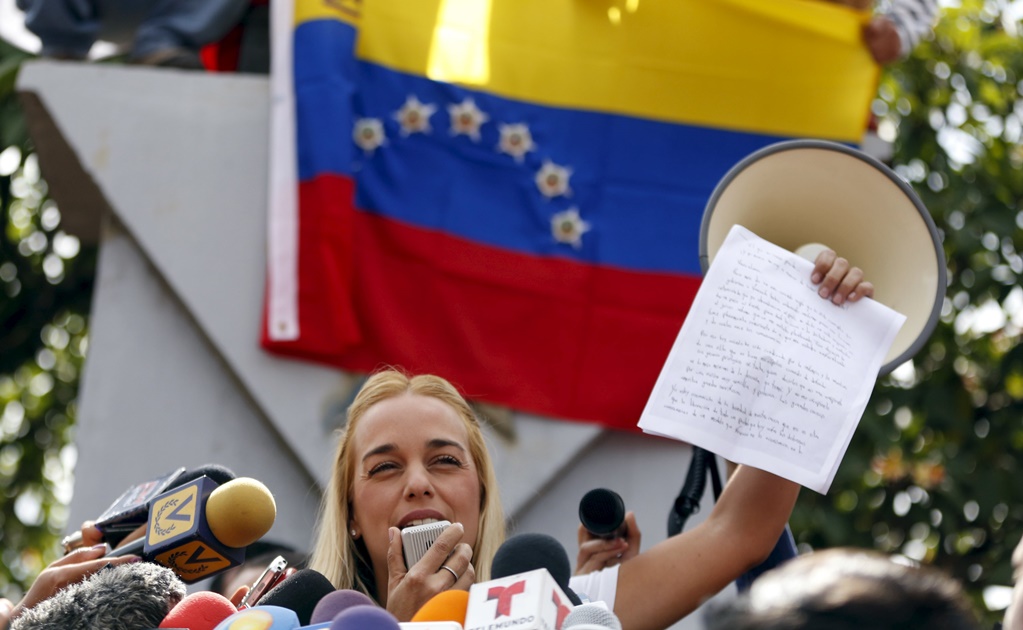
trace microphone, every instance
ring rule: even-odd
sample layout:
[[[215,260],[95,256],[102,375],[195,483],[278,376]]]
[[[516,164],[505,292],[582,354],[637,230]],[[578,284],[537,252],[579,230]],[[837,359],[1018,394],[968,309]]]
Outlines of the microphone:
[[[255,608],[265,606],[283,607],[294,612],[302,625],[309,625],[314,612],[317,606],[327,595],[335,592],[333,584],[323,575],[313,569],[301,569],[276,586],[260,599],[260,605]]]
[[[328,593],[316,604],[310,617],[309,624],[314,625],[332,621],[338,614],[347,609],[359,605],[376,605],[372,599],[361,592],[350,589],[342,589]]]
[[[596,537],[606,539],[625,537],[627,530],[627,526],[624,522],[626,513],[624,503],[620,495],[612,490],[604,488],[597,488],[586,493],[579,502],[579,517],[582,524],[589,533]]]
[[[329,627],[330,630],[400,630],[401,627],[395,617],[385,610],[375,605],[371,606],[355,606],[347,609],[338,614]]]
[[[518,630],[543,630],[561,627],[563,621],[572,609],[569,598],[547,569],[542,568],[472,585],[469,592],[469,600],[465,616],[464,627],[472,629],[492,629],[514,628]]]
[[[572,569],[567,553],[561,543],[551,536],[537,533],[525,533],[510,537],[501,546],[496,553],[492,564],[491,575],[494,579],[541,569],[546,569],[559,587],[567,596],[572,605],[577,606],[581,604],[579,597],[568,587]]]
[[[108,554],[113,557],[134,554],[172,569],[187,583],[193,583],[240,564],[245,558],[244,547],[259,539],[271,528],[276,515],[276,506],[268,489],[258,481],[248,478],[238,478],[221,485],[204,476],[158,496],[152,501],[146,536]]]
[[[447,590],[437,594],[419,609],[412,618],[411,622],[456,622],[460,627],[464,625],[469,601],[469,592],[460,590]]]
[[[163,620],[158,627],[162,629],[173,629],[186,628],[190,630],[214,630],[219,623],[238,611],[235,607],[225,596],[209,591],[200,591],[188,595],[172,609]]]
[[[125,537],[147,522],[150,502],[154,498],[164,492],[202,476],[207,476],[217,482],[222,484],[235,478],[234,473],[225,467],[214,464],[210,464],[188,471],[182,467],[156,478],[131,486],[106,509],[95,521],[94,525],[102,533],[102,540],[114,547]],[[68,553],[82,546],[82,531],[76,531],[65,537],[61,542],[65,552]]]
[[[574,609],[564,620],[562,630],[622,630],[622,625],[619,619],[602,605],[594,604],[585,604]]]
[[[108,630],[113,627],[122,630],[140,630],[156,627],[176,604],[185,597],[185,585],[171,570],[152,564],[139,562],[106,567],[80,582],[74,583],[29,609],[13,623],[12,630],[65,630],[72,627],[78,630]]]
[[[275,606],[266,606],[261,605],[236,612],[222,621],[213,630],[297,630],[301,625],[295,613],[289,609]]]

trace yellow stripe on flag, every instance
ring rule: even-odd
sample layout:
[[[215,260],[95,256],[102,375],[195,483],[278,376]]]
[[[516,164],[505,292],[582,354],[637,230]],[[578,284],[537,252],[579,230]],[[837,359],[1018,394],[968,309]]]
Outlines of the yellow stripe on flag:
[[[329,19],[338,20],[358,27],[362,4],[361,0],[295,0],[295,24],[299,25],[305,22],[316,20]]]
[[[788,136],[817,137],[856,142],[861,139],[879,72],[859,39],[863,15],[840,6],[813,0],[363,0],[357,56],[396,70],[540,104],[628,115],[680,123]]]

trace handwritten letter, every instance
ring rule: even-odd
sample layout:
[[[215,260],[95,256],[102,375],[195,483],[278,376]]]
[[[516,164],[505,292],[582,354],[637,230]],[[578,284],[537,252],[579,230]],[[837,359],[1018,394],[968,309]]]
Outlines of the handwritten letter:
[[[883,359],[905,317],[870,299],[839,306],[819,297],[810,277],[813,264],[736,226],[732,229],[709,270],[638,424],[644,431],[690,442],[735,461],[767,470],[825,494],[867,403]]]

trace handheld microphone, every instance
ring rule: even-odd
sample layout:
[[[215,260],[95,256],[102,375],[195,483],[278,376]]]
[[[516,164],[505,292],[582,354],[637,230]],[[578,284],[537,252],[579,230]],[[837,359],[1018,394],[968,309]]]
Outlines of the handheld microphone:
[[[337,615],[329,627],[330,630],[400,630],[399,624],[395,617],[385,610],[375,605],[371,606],[355,606],[343,611]]]
[[[83,581],[68,586],[28,610],[13,622],[12,630],[65,630],[72,627],[78,630],[107,630],[114,628],[125,630],[140,630],[156,627],[176,604],[185,597],[185,585],[171,570],[149,563],[128,563],[101,569]]]
[[[419,609],[412,618],[411,622],[455,622],[460,626],[464,626],[469,602],[469,592],[460,590],[447,590],[437,594]]]
[[[303,626],[311,623],[311,619],[317,605],[329,594],[335,592],[333,584],[323,575],[313,569],[302,569],[293,574],[269,591],[265,596],[260,599],[260,606],[270,606],[287,608],[295,613]]]
[[[585,604],[574,609],[564,620],[562,630],[622,630],[622,625],[619,619],[602,605],[590,604]]]
[[[567,553],[561,543],[551,536],[537,533],[525,533],[510,537],[503,543],[494,556],[491,572],[492,578],[499,578],[545,568],[553,578],[560,590],[567,595],[571,604],[577,606],[581,604],[580,598],[568,587],[572,569]]]
[[[95,519],[94,526],[101,532],[103,541],[114,547],[118,544],[129,534],[147,523],[150,501],[165,491],[206,475],[218,483],[222,484],[235,478],[234,473],[225,467],[213,463],[190,470],[181,467],[162,476],[130,487],[109,507],[100,516]],[[65,554],[83,546],[81,530],[68,535],[61,541]]]
[[[301,625],[294,611],[276,606],[265,606],[262,605],[236,612],[222,621],[214,630],[297,630]]]
[[[193,583],[240,564],[244,559],[246,546],[262,537],[271,527],[276,515],[276,507],[272,496],[263,484],[251,478],[237,478],[221,486],[204,476],[158,496],[152,501],[146,536],[112,552],[109,557],[134,554],[172,569],[187,583]]]
[[[589,533],[596,537],[606,539],[625,537],[627,533],[627,526],[624,521],[626,513],[624,503],[620,495],[612,490],[604,488],[597,488],[586,493],[579,502],[579,517],[582,524]]]
[[[219,623],[238,611],[235,607],[225,596],[209,591],[200,591],[187,596],[172,609],[163,620],[158,627],[162,629],[171,629],[186,628],[190,630],[214,630]]]
[[[347,609],[359,605],[375,605],[374,601],[369,597],[361,592],[350,589],[342,589],[328,593],[316,604],[310,617],[309,623],[314,625],[332,621],[338,614]]]

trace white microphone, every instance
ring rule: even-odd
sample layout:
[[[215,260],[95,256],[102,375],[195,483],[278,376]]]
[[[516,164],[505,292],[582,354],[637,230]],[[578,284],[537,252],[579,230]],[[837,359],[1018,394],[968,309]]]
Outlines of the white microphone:
[[[601,603],[592,603],[579,606],[572,610],[564,620],[562,630],[623,630],[619,619]]]
[[[469,592],[469,599],[464,626],[465,630],[523,630],[560,629],[572,609],[572,602],[545,568],[531,571],[472,585]]]

